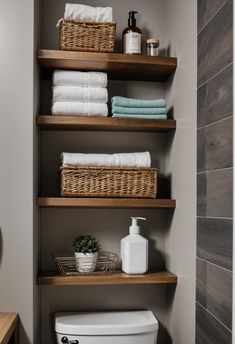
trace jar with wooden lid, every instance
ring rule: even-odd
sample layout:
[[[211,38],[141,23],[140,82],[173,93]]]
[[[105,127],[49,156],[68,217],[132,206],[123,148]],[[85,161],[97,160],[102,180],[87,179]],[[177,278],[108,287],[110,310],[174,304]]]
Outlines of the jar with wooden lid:
[[[159,40],[155,39],[147,39],[146,44],[146,54],[149,56],[158,56],[159,54],[159,44],[160,44]]]

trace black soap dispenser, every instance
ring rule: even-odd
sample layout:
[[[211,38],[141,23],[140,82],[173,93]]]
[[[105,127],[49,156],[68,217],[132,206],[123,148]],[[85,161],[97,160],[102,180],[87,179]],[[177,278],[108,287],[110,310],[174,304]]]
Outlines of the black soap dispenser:
[[[123,32],[122,37],[123,49],[123,53],[126,54],[141,54],[141,48],[142,34],[141,30],[137,27],[136,26],[136,21],[135,14],[139,12],[135,11],[130,11],[129,13],[128,26]]]

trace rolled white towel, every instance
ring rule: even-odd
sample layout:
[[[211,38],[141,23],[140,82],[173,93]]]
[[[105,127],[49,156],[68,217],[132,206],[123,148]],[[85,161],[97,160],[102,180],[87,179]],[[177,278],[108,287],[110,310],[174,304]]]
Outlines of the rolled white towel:
[[[65,7],[64,19],[69,20],[67,19],[74,20],[93,22],[112,22],[113,20],[112,8],[110,7],[95,7],[79,4],[75,4],[67,3]]]
[[[108,166],[121,167],[151,167],[151,159],[149,151],[145,152],[127,153],[105,154],[95,154],[73,153],[62,153],[61,157],[62,161],[62,164],[67,165],[95,166],[105,166],[110,167]]]
[[[68,115],[89,116],[107,116],[108,114],[108,109],[107,104],[99,103],[93,103],[73,102],[64,102],[61,101],[57,102],[53,102],[52,107],[52,115]]]
[[[84,87],[62,86],[53,86],[53,101],[76,101],[90,103],[107,103],[108,99],[108,93],[106,88]]]
[[[60,70],[55,70],[53,74],[53,85],[58,86],[73,86],[92,87],[107,87],[107,74],[102,72],[87,72]]]

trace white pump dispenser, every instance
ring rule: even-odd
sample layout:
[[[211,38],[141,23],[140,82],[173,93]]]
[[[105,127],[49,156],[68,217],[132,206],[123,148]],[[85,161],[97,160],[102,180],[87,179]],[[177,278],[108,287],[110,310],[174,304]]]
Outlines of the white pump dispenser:
[[[148,240],[143,237],[139,234],[140,232],[140,228],[137,222],[139,220],[146,220],[146,218],[138,217],[131,217],[132,221],[132,225],[129,228],[129,235],[125,237],[121,240],[121,249],[122,269],[124,273],[131,274],[145,274],[148,270]]]

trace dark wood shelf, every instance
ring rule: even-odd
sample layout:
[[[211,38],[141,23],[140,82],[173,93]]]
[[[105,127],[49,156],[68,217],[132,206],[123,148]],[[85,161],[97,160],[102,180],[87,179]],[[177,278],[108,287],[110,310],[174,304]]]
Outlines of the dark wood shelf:
[[[92,208],[175,208],[176,204],[176,200],[166,199],[150,199],[118,198],[74,198],[52,197],[38,197],[37,201],[37,205],[41,207],[69,207]]]
[[[51,50],[39,50],[37,55],[39,64],[42,68],[51,70],[56,69],[61,69],[87,71],[100,71],[107,72],[109,79],[126,80],[156,81],[161,82],[166,81],[172,73],[176,70],[177,64],[177,58],[167,57],[161,57],[159,56],[155,57],[143,55],[131,55],[112,53],[102,53],[82,52]]]
[[[68,116],[58,116],[52,115],[44,116],[40,115],[42,116],[37,116],[37,123],[40,128],[44,130],[64,130],[97,131],[111,131],[134,132],[167,132],[176,129],[176,120],[154,120],[121,118],[105,117],[90,117]]]
[[[68,276],[63,276],[56,274],[40,274],[37,279],[37,284],[42,285],[122,285],[160,284],[177,284],[177,276],[171,272],[165,271],[159,272],[152,272],[142,275],[128,275],[124,273],[120,272],[116,272],[112,274],[108,275],[90,275]]]

